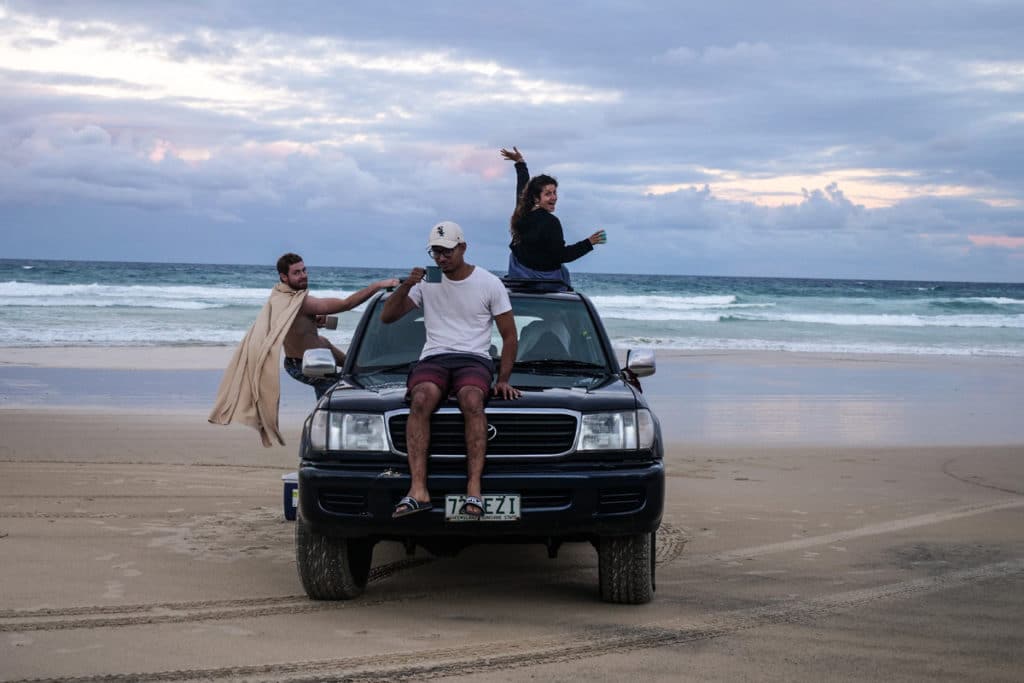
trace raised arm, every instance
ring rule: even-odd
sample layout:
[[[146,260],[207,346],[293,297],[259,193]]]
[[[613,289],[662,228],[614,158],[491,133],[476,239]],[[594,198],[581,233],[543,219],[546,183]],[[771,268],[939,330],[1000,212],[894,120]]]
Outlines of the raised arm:
[[[517,175],[516,200],[517,205],[522,193],[529,181],[529,171],[522,153],[514,145],[511,152],[503,147],[500,152],[504,159],[515,162],[515,168]]]
[[[395,291],[384,303],[381,313],[381,321],[386,324],[395,322],[417,306],[410,297],[409,293],[413,286],[422,280],[426,272],[424,268],[416,267],[411,270],[410,275],[400,283]]]
[[[363,303],[381,289],[396,287],[400,282],[396,279],[385,279],[373,283],[369,286],[343,299],[335,298],[319,298],[307,295],[301,309],[302,313],[310,315],[328,315],[350,310]]]

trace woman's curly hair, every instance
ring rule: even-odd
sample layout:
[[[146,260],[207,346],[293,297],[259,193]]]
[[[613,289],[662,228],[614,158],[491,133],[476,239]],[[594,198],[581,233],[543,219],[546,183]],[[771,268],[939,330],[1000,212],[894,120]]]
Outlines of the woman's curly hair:
[[[543,188],[549,185],[559,186],[557,180],[553,177],[545,174],[541,174],[532,178],[527,184],[518,200],[516,208],[510,219],[510,229],[513,243],[519,243],[519,236],[516,226],[537,204]]]

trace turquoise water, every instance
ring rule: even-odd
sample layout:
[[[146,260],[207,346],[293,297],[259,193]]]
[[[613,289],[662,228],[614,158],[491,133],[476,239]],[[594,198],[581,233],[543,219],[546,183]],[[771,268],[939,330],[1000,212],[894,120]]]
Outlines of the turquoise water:
[[[715,349],[1010,356],[1024,356],[1024,284],[801,279],[574,273],[574,286],[593,299],[615,345],[698,350]],[[0,346],[139,345],[230,345],[240,340],[278,278],[274,266],[53,261],[0,259]],[[311,293],[323,296],[345,296],[378,279],[405,276],[407,268],[350,268],[310,267]],[[327,333],[336,343],[347,344],[358,319],[358,312],[343,313],[338,331]]]

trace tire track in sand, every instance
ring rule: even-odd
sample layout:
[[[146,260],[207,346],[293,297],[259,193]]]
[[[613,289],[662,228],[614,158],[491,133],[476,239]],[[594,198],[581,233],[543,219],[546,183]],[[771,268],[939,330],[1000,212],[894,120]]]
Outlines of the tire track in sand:
[[[173,623],[294,614],[341,609],[408,599],[409,595],[356,602],[314,602],[304,595],[259,598],[178,602],[147,603],[130,605],[85,606],[62,608],[43,608],[32,610],[0,610],[0,632],[50,631],[83,628],[95,628]],[[370,571],[369,582],[381,581],[396,573],[431,562],[430,558],[410,558],[378,566]]]
[[[372,605],[413,598],[404,593],[400,596],[385,596],[372,600],[363,599],[356,603],[332,603],[312,602],[302,595],[236,600],[145,604],[126,606],[103,606],[0,611],[0,632],[54,630],[109,627],[211,620],[292,614],[341,609],[348,605]],[[660,565],[676,562],[685,567],[699,566],[835,543],[861,537],[893,532],[1000,510],[1024,507],[1024,499],[1014,498],[989,503],[970,505],[813,537],[679,559],[687,540],[683,530],[666,523],[659,529],[656,562]],[[431,562],[432,558],[409,558],[377,567],[371,570],[369,581],[379,581],[398,572]]]
[[[680,561],[679,566],[692,567],[715,563],[736,561],[759,556],[808,548],[823,545],[829,545],[858,538],[896,532],[917,527],[941,523],[971,516],[1009,509],[1024,507],[1024,498],[1013,498],[987,503],[967,505],[947,510],[927,513],[911,517],[887,521],[833,533],[721,552],[690,556]]]
[[[280,596],[263,598],[151,603],[124,605],[83,606],[62,608],[43,608],[32,610],[0,610],[0,632],[50,631],[83,628],[96,628],[205,621],[334,610],[409,600],[415,596],[404,593],[400,595],[363,598],[356,602],[318,602],[309,600],[305,595]],[[663,524],[658,532],[656,562],[660,565],[675,561],[683,551],[687,538],[680,529],[670,524]],[[375,567],[370,571],[369,582],[381,581],[399,572],[412,569],[433,562],[433,557],[403,559]],[[86,513],[63,513],[53,516],[82,517],[90,518],[101,515]],[[51,515],[24,513],[31,517]]]
[[[836,593],[800,600],[708,615],[704,617],[658,620],[641,626],[597,628],[554,641],[550,638],[531,638],[433,650],[300,662],[198,669],[104,674],[93,676],[24,679],[19,683],[120,683],[130,681],[184,681],[203,680],[288,681],[292,683],[324,683],[328,681],[405,681],[515,669],[577,660],[614,653],[684,644],[715,639],[763,626],[806,622],[841,611],[858,608],[878,601],[903,599],[980,582],[1024,575],[1024,557],[1008,561],[873,587]]]

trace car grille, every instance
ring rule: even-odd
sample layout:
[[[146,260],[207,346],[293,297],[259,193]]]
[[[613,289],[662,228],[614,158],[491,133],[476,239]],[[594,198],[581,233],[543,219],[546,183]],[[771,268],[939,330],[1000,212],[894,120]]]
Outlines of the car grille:
[[[540,411],[536,412],[487,412],[488,431],[487,456],[555,456],[573,451],[578,425],[578,414],[566,411]],[[431,440],[429,449],[430,457],[465,456],[464,420],[461,413],[457,409],[437,411],[431,419]],[[402,454],[407,454],[406,435],[408,412],[402,411],[391,415],[388,420],[388,426],[394,450]]]

